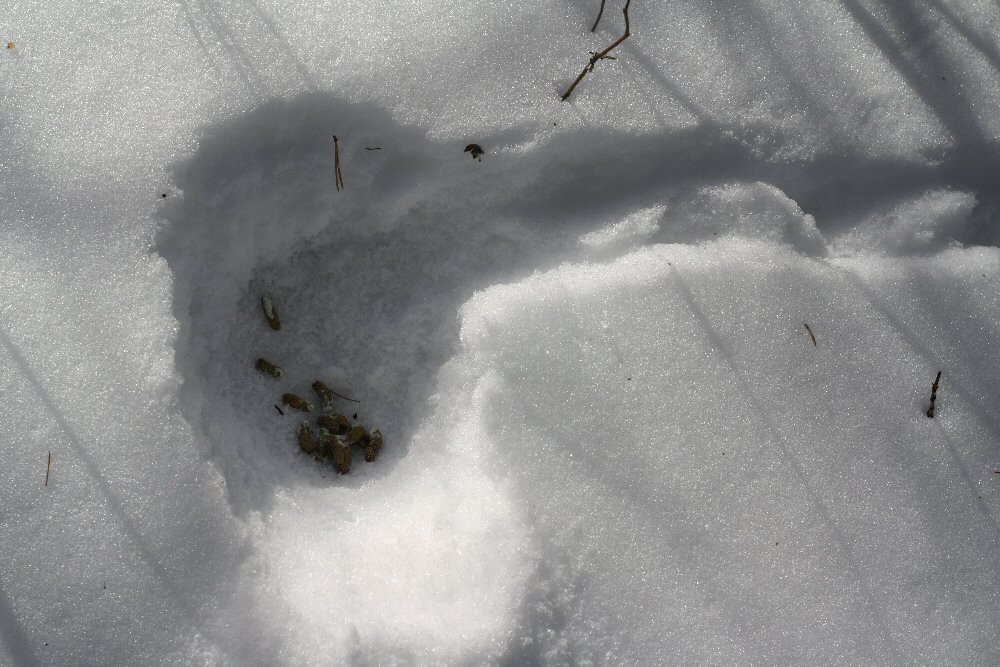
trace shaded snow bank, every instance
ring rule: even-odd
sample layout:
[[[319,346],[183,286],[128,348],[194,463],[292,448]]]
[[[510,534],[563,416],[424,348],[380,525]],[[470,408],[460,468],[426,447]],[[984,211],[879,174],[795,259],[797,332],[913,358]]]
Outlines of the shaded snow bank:
[[[887,213],[875,213],[845,234],[836,244],[842,254],[872,252],[898,256],[927,254],[941,250],[950,244],[959,245],[954,237],[966,234],[977,203],[975,196],[969,193],[946,190],[932,190],[916,198],[900,201]]]
[[[578,241],[582,247],[592,249],[599,256],[615,255],[643,244],[656,243],[690,243],[728,237],[768,240],[786,244],[807,255],[823,256],[827,254],[826,245],[813,217],[804,213],[785,193],[772,185],[757,182],[715,185],[677,194],[669,198],[669,203],[631,213],[621,222],[585,235]]]

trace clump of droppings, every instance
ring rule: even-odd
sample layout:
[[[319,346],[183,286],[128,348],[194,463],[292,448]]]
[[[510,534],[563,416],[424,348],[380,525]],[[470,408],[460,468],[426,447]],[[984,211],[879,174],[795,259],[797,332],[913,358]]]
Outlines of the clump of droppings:
[[[341,474],[348,474],[351,466],[352,455],[350,447],[335,436],[333,436],[332,453],[332,459],[334,468]]]
[[[301,450],[306,453],[315,456],[318,450],[309,425],[308,421],[303,420],[299,425],[298,434],[298,442]]]
[[[333,402],[335,398],[335,394],[326,384],[321,381],[317,380],[311,386],[320,399],[323,412],[333,412]]]
[[[349,474],[353,455],[352,448],[357,447],[362,451],[365,462],[372,462],[376,460],[383,446],[383,436],[377,428],[368,433],[364,426],[356,423],[352,425],[350,420],[342,414],[322,414],[317,418],[318,434],[314,441],[309,430],[307,422],[301,422],[299,433],[300,448],[305,452],[311,454],[317,462],[329,461],[339,474]]]
[[[347,444],[363,444],[369,436],[363,426],[356,425],[351,427],[350,427],[344,439]]]
[[[255,367],[260,372],[273,378],[280,378],[283,373],[280,367],[260,357],[256,362]]]
[[[334,448],[337,438],[326,429],[321,427],[319,429],[319,433],[317,441],[317,447],[324,455],[324,457],[332,457]]]
[[[317,420],[319,425],[327,429],[331,432],[338,435],[342,435],[348,432],[350,425],[349,421],[346,416],[339,414],[323,414]]]
[[[366,462],[373,462],[377,457],[382,447],[383,442],[383,438],[381,433],[378,429],[374,429],[371,433],[367,446],[364,449],[364,457]]]
[[[313,404],[297,395],[291,392],[282,394],[282,403],[294,409],[304,412],[311,412],[314,408]]]
[[[273,304],[273,300],[270,294],[264,294],[261,298],[261,306],[270,328],[277,331],[281,329],[281,324]]]
[[[334,406],[335,399],[358,402],[334,391],[322,381],[316,379],[311,386],[321,401],[322,413],[317,419],[318,433],[315,438],[308,421],[302,421],[299,426],[297,437],[300,449],[318,462],[330,461],[339,474],[349,474],[352,458],[352,445],[363,451],[365,461],[371,462],[376,459],[383,445],[382,434],[376,429],[369,434],[365,427],[355,422],[358,416],[355,412],[352,419],[335,411]],[[289,392],[282,394],[282,404],[301,412],[312,412],[315,404],[294,393]],[[281,326],[270,294],[265,293],[261,298],[261,307],[271,328],[279,331]],[[261,373],[273,378],[283,377],[282,369],[266,359],[258,358],[254,367]],[[276,404],[275,408],[281,416],[286,413]]]

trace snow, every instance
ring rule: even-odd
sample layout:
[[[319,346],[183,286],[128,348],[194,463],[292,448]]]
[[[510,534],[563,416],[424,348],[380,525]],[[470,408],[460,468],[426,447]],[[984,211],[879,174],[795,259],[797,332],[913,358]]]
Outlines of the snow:
[[[1000,112],[1000,8],[986,0],[739,2],[675,0],[630,4],[631,36],[563,102],[558,99],[589,57],[622,35],[622,3],[610,2],[595,34],[596,1],[518,5],[490,0],[463,3],[183,0],[179,3],[15,3],[0,19],[0,96],[0,389],[7,402],[0,458],[0,664],[552,665],[615,664],[996,664],[1000,659],[1000,412],[1000,254],[997,231]],[[297,450],[300,413],[274,409],[289,390],[311,401],[315,379],[350,398],[337,407],[386,437],[380,457],[341,476]],[[335,189],[333,135],[337,134],[345,189]],[[260,300],[269,294],[282,329],[269,328]],[[933,420],[925,415],[936,372],[942,371]],[[254,370],[259,357],[281,366],[280,379]],[[462,150],[471,142],[485,148],[481,163]]]

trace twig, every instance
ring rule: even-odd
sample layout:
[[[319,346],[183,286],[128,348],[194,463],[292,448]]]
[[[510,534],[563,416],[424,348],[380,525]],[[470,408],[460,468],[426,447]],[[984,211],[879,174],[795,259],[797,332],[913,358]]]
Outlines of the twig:
[[[332,390],[331,389],[331,393],[332,393],[336,396],[344,400],[351,402],[360,403],[361,401],[357,399],[355,399],[349,398],[338,393]]]
[[[52,459],[51,452],[48,453],[48,458],[46,474],[44,486],[47,486],[50,474],[51,464]]]
[[[941,375],[941,371],[938,371],[934,382],[932,386],[932,389],[929,408],[926,414],[930,418],[934,418],[934,410],[935,406],[936,394],[938,388]]]
[[[568,99],[576,87],[585,76],[590,72],[592,72],[595,65],[599,60],[609,58],[608,54],[630,36],[630,25],[628,11],[631,0],[627,0],[623,9],[625,24],[624,34],[604,50],[593,54],[588,63],[562,96],[562,101]]]
[[[339,191],[344,188],[344,184],[341,171],[341,167],[339,149],[339,141],[337,135],[333,135],[335,147],[335,179],[336,189]]]
[[[606,0],[601,0],[600,8],[596,19],[592,27],[591,32],[596,32],[596,29],[601,19],[603,12],[605,8],[605,4]]]
[[[804,326],[809,335],[812,342],[815,348],[817,345],[817,341],[815,336],[813,332],[808,323],[804,323]]]

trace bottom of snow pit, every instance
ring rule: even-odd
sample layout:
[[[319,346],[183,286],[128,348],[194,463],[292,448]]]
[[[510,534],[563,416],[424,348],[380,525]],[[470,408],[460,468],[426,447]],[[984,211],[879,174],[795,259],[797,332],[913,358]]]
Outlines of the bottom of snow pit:
[[[275,491],[305,484],[325,489],[337,484],[355,487],[387,473],[401,457],[418,420],[402,417],[412,409],[414,387],[426,388],[435,366],[423,361],[448,354],[426,336],[434,330],[410,319],[427,315],[411,305],[413,282],[393,275],[392,268],[403,248],[393,244],[393,226],[408,209],[408,196],[428,144],[421,134],[397,126],[383,110],[345,103],[326,95],[307,95],[292,101],[275,102],[206,131],[195,156],[174,168],[179,195],[165,200],[157,249],[166,259],[175,277],[175,313],[180,324],[176,360],[184,380],[180,393],[183,411],[201,436],[207,453],[223,473],[232,506],[239,515],[270,508]],[[385,447],[374,463],[364,461],[372,446],[355,448],[351,474],[339,479],[333,467],[316,465],[299,448],[300,421],[308,421],[315,438],[323,402],[312,387],[319,380],[338,394],[325,411],[346,416],[351,425],[383,432]],[[339,148],[349,189],[339,193],[334,186],[334,132],[340,135]],[[299,412],[293,395],[313,404],[309,412]],[[261,311],[265,296],[271,317]],[[375,202],[372,192],[385,194]]]

